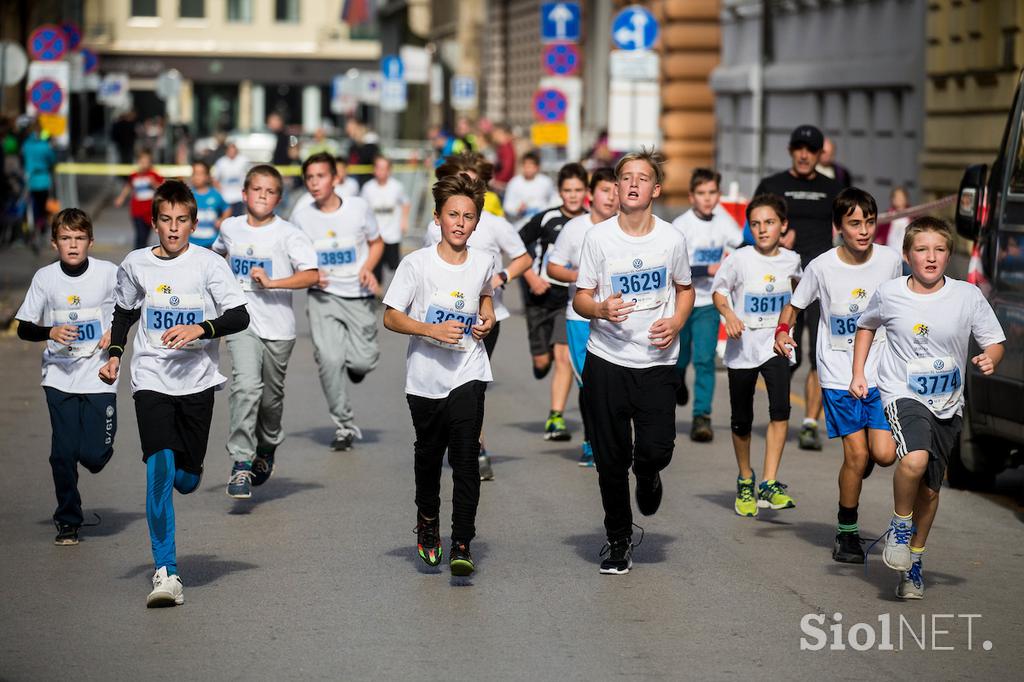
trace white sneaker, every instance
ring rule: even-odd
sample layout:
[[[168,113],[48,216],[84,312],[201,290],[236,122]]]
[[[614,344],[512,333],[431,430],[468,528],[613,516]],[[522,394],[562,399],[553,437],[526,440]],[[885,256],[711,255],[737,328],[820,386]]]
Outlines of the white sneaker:
[[[922,574],[922,565],[919,561],[913,563],[910,570],[902,572],[896,591],[896,596],[901,599],[923,599],[924,591],[924,584]]]
[[[909,545],[910,539],[914,531],[910,520],[900,519],[894,516],[891,521],[889,530],[885,534],[885,543],[882,554],[883,561],[889,568],[899,571],[907,571],[911,570],[912,558]]]
[[[178,574],[168,575],[166,567],[162,567],[154,573],[152,580],[153,589],[147,598],[147,608],[156,608],[176,606],[184,603],[183,585]]]

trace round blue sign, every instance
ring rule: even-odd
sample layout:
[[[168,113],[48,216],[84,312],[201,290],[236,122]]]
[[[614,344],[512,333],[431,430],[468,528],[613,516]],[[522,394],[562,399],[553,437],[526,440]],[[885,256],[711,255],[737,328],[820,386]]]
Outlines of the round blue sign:
[[[63,29],[57,26],[48,24],[38,27],[31,35],[29,41],[29,52],[33,59],[41,61],[57,61],[63,58],[68,48],[68,40]]]
[[[42,79],[33,84],[29,91],[29,98],[33,105],[40,113],[49,114],[59,113],[63,99],[63,94],[59,85],[55,81],[47,79]]]
[[[536,119],[542,122],[561,122],[565,120],[568,107],[566,96],[561,91],[553,89],[545,89],[537,92],[534,97],[534,111]]]

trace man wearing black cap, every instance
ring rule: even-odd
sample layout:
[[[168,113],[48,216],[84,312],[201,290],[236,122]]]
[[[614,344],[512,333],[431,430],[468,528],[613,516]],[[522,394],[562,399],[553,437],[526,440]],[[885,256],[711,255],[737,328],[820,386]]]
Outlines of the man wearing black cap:
[[[792,132],[788,148],[793,163],[790,169],[764,178],[755,189],[755,196],[766,193],[776,194],[785,198],[789,214],[789,232],[793,234],[793,244],[783,244],[799,253],[803,268],[814,258],[832,248],[833,234],[831,215],[832,204],[840,189],[838,182],[815,171],[824,145],[824,134],[813,125],[801,125]],[[817,422],[822,407],[821,388],[818,380],[815,350],[820,311],[820,305],[816,302],[798,315],[793,338],[797,341],[795,370],[801,362],[802,350],[806,348],[811,368],[805,384],[806,410],[799,438],[800,449],[818,450],[822,448]],[[805,326],[808,333],[807,344],[802,343],[802,331]]]

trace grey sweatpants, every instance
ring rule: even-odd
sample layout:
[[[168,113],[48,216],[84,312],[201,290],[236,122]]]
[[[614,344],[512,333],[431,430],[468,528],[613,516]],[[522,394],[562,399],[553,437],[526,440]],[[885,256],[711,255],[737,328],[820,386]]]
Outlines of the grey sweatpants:
[[[227,450],[232,460],[247,462],[252,460],[257,453],[272,453],[285,438],[281,427],[286,369],[296,340],[264,340],[248,329],[227,337],[226,342],[232,357],[232,376],[229,399],[230,424]]]
[[[378,340],[377,300],[373,298],[348,299],[323,292],[310,291],[307,306],[315,357],[318,367],[320,380],[328,405],[329,412],[338,436],[353,424],[353,413],[348,396],[348,383],[346,369],[359,374],[367,374],[377,366],[380,356]]]

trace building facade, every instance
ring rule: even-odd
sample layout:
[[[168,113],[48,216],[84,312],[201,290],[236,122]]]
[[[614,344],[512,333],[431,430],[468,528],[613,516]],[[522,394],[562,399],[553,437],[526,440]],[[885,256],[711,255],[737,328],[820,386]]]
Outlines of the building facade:
[[[915,200],[921,198],[919,164],[923,141],[925,83],[925,0],[723,0],[721,63],[712,73],[711,86],[715,94],[717,163],[726,183],[738,181],[740,192],[749,196],[762,176],[790,167],[787,148],[790,131],[799,124],[817,124],[836,144],[838,162],[850,169],[855,184],[873,193],[884,205],[892,188],[903,185]]]

